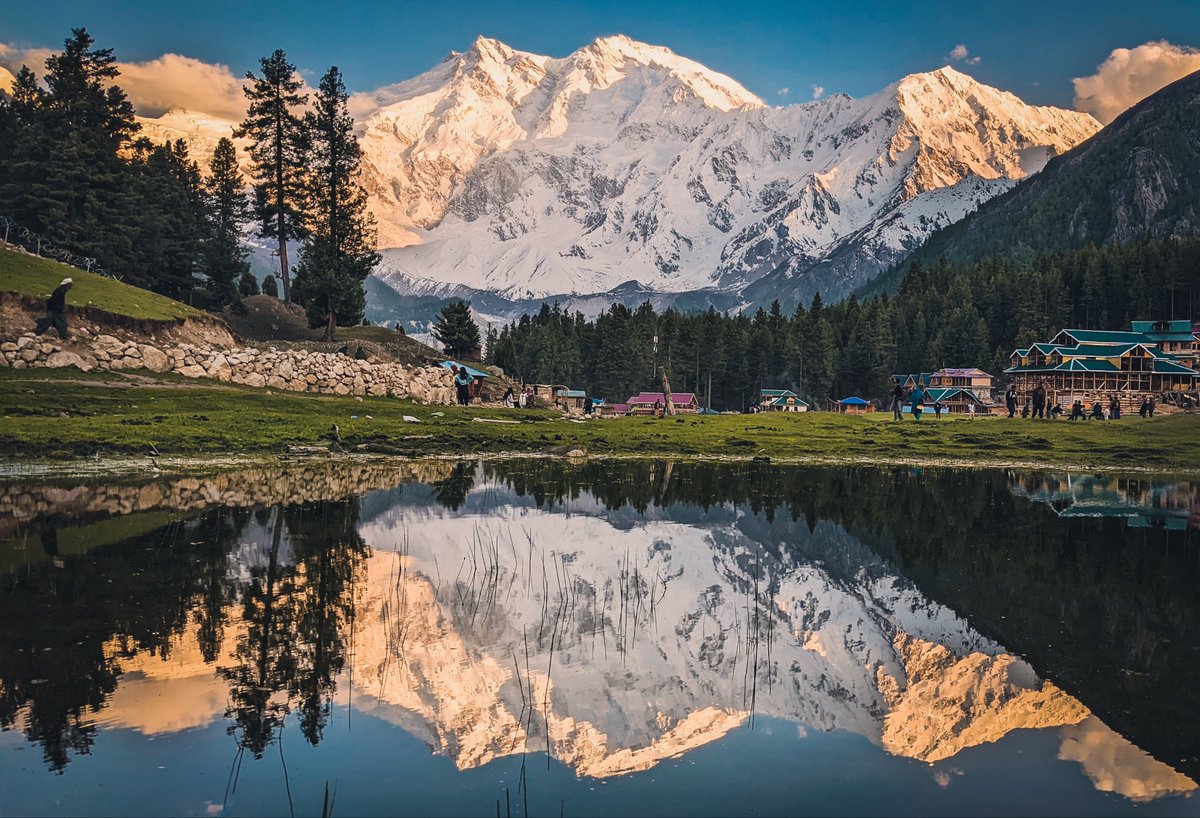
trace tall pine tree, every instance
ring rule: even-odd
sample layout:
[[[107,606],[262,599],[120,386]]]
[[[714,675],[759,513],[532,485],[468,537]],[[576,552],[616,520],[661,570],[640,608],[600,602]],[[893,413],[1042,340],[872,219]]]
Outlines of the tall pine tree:
[[[324,340],[333,340],[336,325],[351,326],[361,323],[365,307],[364,280],[381,258],[374,248],[377,239],[373,219],[366,209],[367,198],[360,179],[361,151],[353,130],[353,120],[347,109],[348,94],[338,68],[332,66],[321,80],[312,111],[306,115],[305,125],[310,141],[309,173],[306,181],[309,241],[296,269],[295,300],[306,308],[311,326],[324,326]]]
[[[6,168],[0,188],[0,210],[51,241],[80,255],[95,257],[103,266],[119,270],[131,252],[134,209],[129,194],[134,175],[120,155],[138,128],[133,119],[133,109],[123,91],[113,83],[118,74],[112,49],[97,49],[87,29],[79,28],[65,42],[64,50],[46,59],[45,93],[38,91],[31,72],[22,70],[15,87],[12,110],[18,123],[10,154],[2,158]]]
[[[443,344],[447,355],[458,358],[468,354],[480,347],[480,335],[478,327],[471,316],[470,305],[466,302],[459,300],[447,304],[441,311],[432,332],[434,338]]]
[[[236,152],[231,140],[224,137],[219,140],[210,163],[210,172],[203,182],[206,205],[207,227],[203,253],[203,270],[208,277],[211,294],[219,304],[229,304],[238,300],[240,282],[249,272],[247,254],[240,241],[241,229],[247,218],[247,204],[243,189],[243,180],[237,164]]]
[[[251,139],[250,153],[254,166],[254,188],[253,213],[259,224],[259,237],[273,241],[277,250],[284,301],[291,301],[291,285],[287,242],[304,238],[304,181],[307,159],[307,142],[303,122],[295,110],[306,104],[308,96],[299,92],[303,85],[283,50],[276,50],[272,55],[260,60],[262,77],[247,72],[246,78],[252,83],[244,89],[249,102],[248,114],[235,135]]]

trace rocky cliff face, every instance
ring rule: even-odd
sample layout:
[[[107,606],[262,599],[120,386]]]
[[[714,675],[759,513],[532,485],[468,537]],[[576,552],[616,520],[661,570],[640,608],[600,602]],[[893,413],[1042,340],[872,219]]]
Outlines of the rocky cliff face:
[[[1035,252],[1112,243],[1121,244],[1144,238],[1191,237],[1200,235],[1200,71],[1155,93],[1121,115],[1095,137],[1048,163],[1046,169],[1005,195],[993,199],[968,218],[935,234],[916,256],[928,263],[943,255],[953,261],[963,262],[994,255],[1030,255]]]

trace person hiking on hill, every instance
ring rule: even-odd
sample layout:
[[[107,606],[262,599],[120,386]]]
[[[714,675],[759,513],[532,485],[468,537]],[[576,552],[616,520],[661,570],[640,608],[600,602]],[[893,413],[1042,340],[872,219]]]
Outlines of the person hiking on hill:
[[[1010,419],[1016,417],[1017,407],[1017,392],[1014,385],[1010,385],[1005,395],[1006,405],[1008,412],[1008,416]]]
[[[902,411],[901,411],[904,395],[903,388],[898,382],[892,391],[892,407],[894,420],[902,420]]]
[[[66,307],[65,300],[67,291],[73,286],[73,279],[67,276],[56,288],[46,302],[46,316],[36,321],[35,328],[35,334],[39,336],[43,334],[53,325],[62,339],[68,339],[68,327],[65,312]]]

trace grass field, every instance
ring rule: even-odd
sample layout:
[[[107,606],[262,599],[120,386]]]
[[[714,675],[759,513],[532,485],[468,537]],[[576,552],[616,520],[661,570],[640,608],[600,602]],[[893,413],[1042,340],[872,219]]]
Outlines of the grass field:
[[[391,399],[340,397],[283,393],[139,372],[80,373],[74,370],[0,370],[0,451],[9,459],[127,454],[240,455],[283,453],[291,446],[326,446],[332,424],[338,424],[343,448],[416,456],[511,452],[562,454],[578,446],[593,455],[658,455],[769,458],[818,462],[949,463],[1200,472],[1200,416],[1181,416],[1080,423],[995,418],[892,421],[888,415],[847,416],[825,413],[684,417],[669,419],[632,418],[575,423],[552,412],[419,406]],[[480,418],[518,422],[484,424]],[[404,422],[405,414],[421,419],[421,423]]]
[[[201,312],[178,301],[105,277],[97,275],[57,262],[0,248],[0,292],[11,292],[43,299],[48,297],[64,277],[72,277],[74,284],[67,297],[68,304],[77,307],[94,306],[109,313],[139,319],[166,320],[200,316]]]

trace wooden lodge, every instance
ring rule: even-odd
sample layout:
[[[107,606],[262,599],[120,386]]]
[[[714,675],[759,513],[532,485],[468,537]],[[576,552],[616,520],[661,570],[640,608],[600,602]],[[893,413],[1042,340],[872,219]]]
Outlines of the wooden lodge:
[[[762,389],[759,396],[758,411],[763,412],[806,412],[810,409],[810,405],[791,390],[781,389]]]
[[[1142,395],[1161,395],[1165,393],[1193,393],[1200,387],[1200,372],[1193,368],[1198,356],[1197,340],[1189,322],[1140,322],[1132,322],[1135,330],[1144,326],[1148,331],[1107,331],[1064,329],[1049,342],[1015,350],[1010,357],[1012,365],[1006,370],[1018,392],[1024,396],[1041,384],[1045,386],[1050,404],[1068,405],[1077,399],[1089,403],[1094,400],[1117,397],[1129,404],[1137,404]]]
[[[631,397],[626,402],[629,408],[629,415],[654,415],[657,408],[661,408],[664,403],[664,394],[660,392],[643,392]],[[700,408],[695,393],[689,393],[671,392],[671,401],[677,413],[686,414],[696,414]]]

